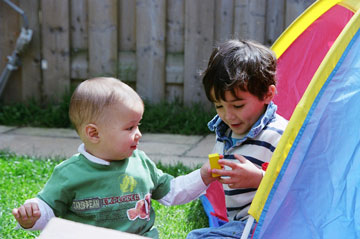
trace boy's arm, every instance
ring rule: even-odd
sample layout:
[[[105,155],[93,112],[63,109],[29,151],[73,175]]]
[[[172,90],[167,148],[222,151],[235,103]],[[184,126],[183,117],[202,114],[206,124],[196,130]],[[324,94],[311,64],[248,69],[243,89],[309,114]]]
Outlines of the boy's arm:
[[[168,206],[173,205],[177,205],[187,203],[199,197],[207,188],[202,178],[201,173],[199,169],[188,174],[183,176],[179,176],[171,180],[170,185],[170,189],[169,193],[162,198],[158,200],[161,204]]]
[[[22,228],[28,230],[42,230],[50,219],[55,216],[52,209],[48,206],[45,202],[38,198],[33,198],[26,201],[21,207],[13,209],[12,213],[18,222],[17,228]]]
[[[257,167],[247,159],[240,155],[234,155],[238,162],[227,160],[219,160],[218,163],[224,167],[227,166],[231,168],[231,170],[223,169],[212,169],[212,172],[218,174],[222,177],[218,180],[223,184],[228,184],[229,188],[258,188],[259,185],[262,179],[264,174],[263,170]]]

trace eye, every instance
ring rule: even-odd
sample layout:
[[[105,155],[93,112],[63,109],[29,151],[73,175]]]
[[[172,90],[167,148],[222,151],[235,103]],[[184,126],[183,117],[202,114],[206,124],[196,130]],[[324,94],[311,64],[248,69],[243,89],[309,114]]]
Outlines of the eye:
[[[222,108],[224,106],[220,105],[215,105],[215,108],[218,109]]]
[[[134,129],[140,126],[141,125],[140,121],[139,123],[128,128],[125,129],[131,131]]]
[[[126,128],[126,130],[130,131],[134,129],[134,126],[130,126],[132,127]]]
[[[234,108],[239,109],[237,108],[241,108],[245,105],[234,105]]]

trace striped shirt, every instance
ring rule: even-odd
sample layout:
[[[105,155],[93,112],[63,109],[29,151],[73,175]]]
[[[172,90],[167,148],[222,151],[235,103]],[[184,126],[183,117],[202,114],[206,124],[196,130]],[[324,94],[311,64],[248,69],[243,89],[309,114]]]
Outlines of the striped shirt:
[[[258,120],[247,134],[242,137],[235,136],[230,128],[216,115],[212,121],[210,121],[208,125],[210,130],[215,131],[216,135],[216,141],[213,152],[225,155],[224,158],[237,161],[233,155],[238,154],[243,156],[260,168],[264,162],[269,162],[283,132],[287,125],[287,120],[276,113],[277,106],[271,102],[268,106],[266,111]],[[224,183],[224,188],[227,211],[229,220],[239,220],[248,215],[247,212],[257,189],[255,188],[247,188],[231,189]]]

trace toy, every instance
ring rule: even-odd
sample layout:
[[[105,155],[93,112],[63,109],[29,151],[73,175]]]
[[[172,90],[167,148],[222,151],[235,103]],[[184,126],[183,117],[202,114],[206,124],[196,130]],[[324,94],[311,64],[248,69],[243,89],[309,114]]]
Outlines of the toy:
[[[223,158],[223,155],[220,155],[216,153],[214,154],[209,154],[208,156],[210,164],[211,169],[220,169],[222,168],[220,164],[219,165],[218,160]],[[219,177],[220,175],[212,173],[212,177]]]

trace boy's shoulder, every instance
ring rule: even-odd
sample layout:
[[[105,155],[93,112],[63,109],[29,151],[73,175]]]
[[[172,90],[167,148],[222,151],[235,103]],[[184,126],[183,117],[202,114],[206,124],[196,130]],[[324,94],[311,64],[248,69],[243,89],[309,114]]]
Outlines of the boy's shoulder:
[[[289,121],[277,113],[275,113],[275,117],[274,118],[270,123],[271,125],[271,123],[280,125],[281,126],[285,126],[285,128],[288,122]]]
[[[283,129],[285,129],[288,123],[288,120],[287,120],[283,117],[280,115],[276,113],[274,118],[269,124],[269,125],[273,125]]]
[[[132,155],[131,157],[135,158],[142,162],[146,163],[150,163],[152,164],[154,163],[147,155],[144,151],[137,149],[135,150],[134,150]]]
[[[77,165],[81,164],[85,162],[85,161],[81,159],[84,158],[85,158],[82,154],[79,153],[75,154],[69,158],[63,161],[55,167],[59,169],[60,168],[64,168],[68,167],[72,165]]]
[[[272,132],[272,133],[277,134],[281,136],[285,130],[287,126],[288,122],[288,120],[287,120],[278,114],[275,114],[273,118],[262,130],[262,132],[268,134]]]

